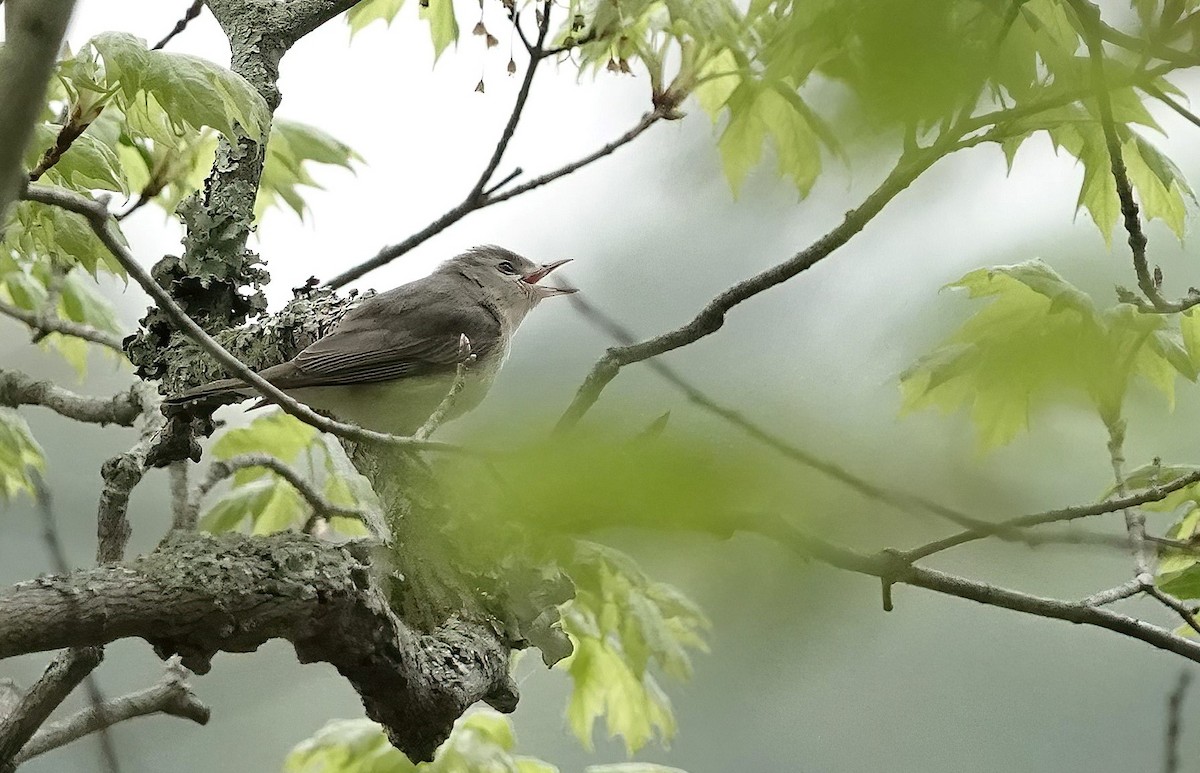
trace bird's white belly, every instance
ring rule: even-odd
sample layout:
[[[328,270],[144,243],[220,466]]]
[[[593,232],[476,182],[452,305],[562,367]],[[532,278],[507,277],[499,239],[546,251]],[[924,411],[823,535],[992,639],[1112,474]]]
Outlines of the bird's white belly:
[[[328,412],[339,419],[368,429],[395,434],[410,435],[422,426],[446,396],[454,382],[454,373],[434,376],[420,376],[367,384],[299,388],[286,390],[289,395],[315,409]],[[476,406],[484,399],[507,353],[503,351],[499,355],[473,364],[467,372],[463,389],[456,398],[446,417],[447,421],[462,415]]]

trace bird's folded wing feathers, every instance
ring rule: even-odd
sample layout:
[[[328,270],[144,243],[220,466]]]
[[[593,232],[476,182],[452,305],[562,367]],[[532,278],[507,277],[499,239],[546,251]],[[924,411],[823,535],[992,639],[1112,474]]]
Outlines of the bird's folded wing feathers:
[[[468,337],[472,353],[483,359],[500,343],[501,335],[500,324],[494,316],[481,306],[435,302],[425,304],[419,314],[413,314],[414,307],[391,300],[385,307],[383,295],[371,299],[373,309],[358,308],[329,335],[312,344],[291,361],[264,371],[262,376],[283,389],[370,383],[453,371],[464,355],[460,341],[461,334]]]

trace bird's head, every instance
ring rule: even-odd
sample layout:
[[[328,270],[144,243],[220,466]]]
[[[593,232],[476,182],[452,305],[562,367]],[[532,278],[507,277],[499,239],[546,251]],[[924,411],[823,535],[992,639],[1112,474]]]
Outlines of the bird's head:
[[[518,319],[534,307],[544,298],[577,292],[575,288],[564,288],[539,283],[550,273],[570,260],[566,259],[544,264],[539,264],[501,247],[489,245],[474,248],[448,261],[440,267],[439,271],[456,272],[475,284],[496,301],[518,313]]]

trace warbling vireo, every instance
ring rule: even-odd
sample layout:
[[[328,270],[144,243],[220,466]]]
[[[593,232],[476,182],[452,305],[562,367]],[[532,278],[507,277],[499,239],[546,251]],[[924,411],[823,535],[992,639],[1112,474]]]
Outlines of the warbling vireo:
[[[464,358],[463,335],[476,359],[466,372],[465,386],[446,417],[447,421],[472,409],[484,398],[509,352],[512,336],[526,315],[544,298],[576,291],[537,283],[567,260],[540,265],[498,246],[476,247],[443,263],[431,275],[369,298],[345,315],[327,335],[312,344],[290,361],[260,371],[260,375],[296,400],[368,429],[407,435],[418,429],[441,403],[454,381],[458,363]],[[169,398],[168,403],[179,404],[205,398],[254,397],[256,390],[237,379],[223,379]]]

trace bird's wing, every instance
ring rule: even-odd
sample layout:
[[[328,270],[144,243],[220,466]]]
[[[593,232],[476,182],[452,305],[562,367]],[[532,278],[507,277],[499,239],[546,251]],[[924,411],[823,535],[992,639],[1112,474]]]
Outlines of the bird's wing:
[[[453,371],[463,355],[460,345],[460,335],[467,335],[472,353],[483,359],[500,345],[502,333],[498,318],[484,306],[464,300],[459,288],[423,280],[370,298],[343,319],[333,331],[304,350],[291,361],[265,371],[261,374],[281,389],[370,383]]]

